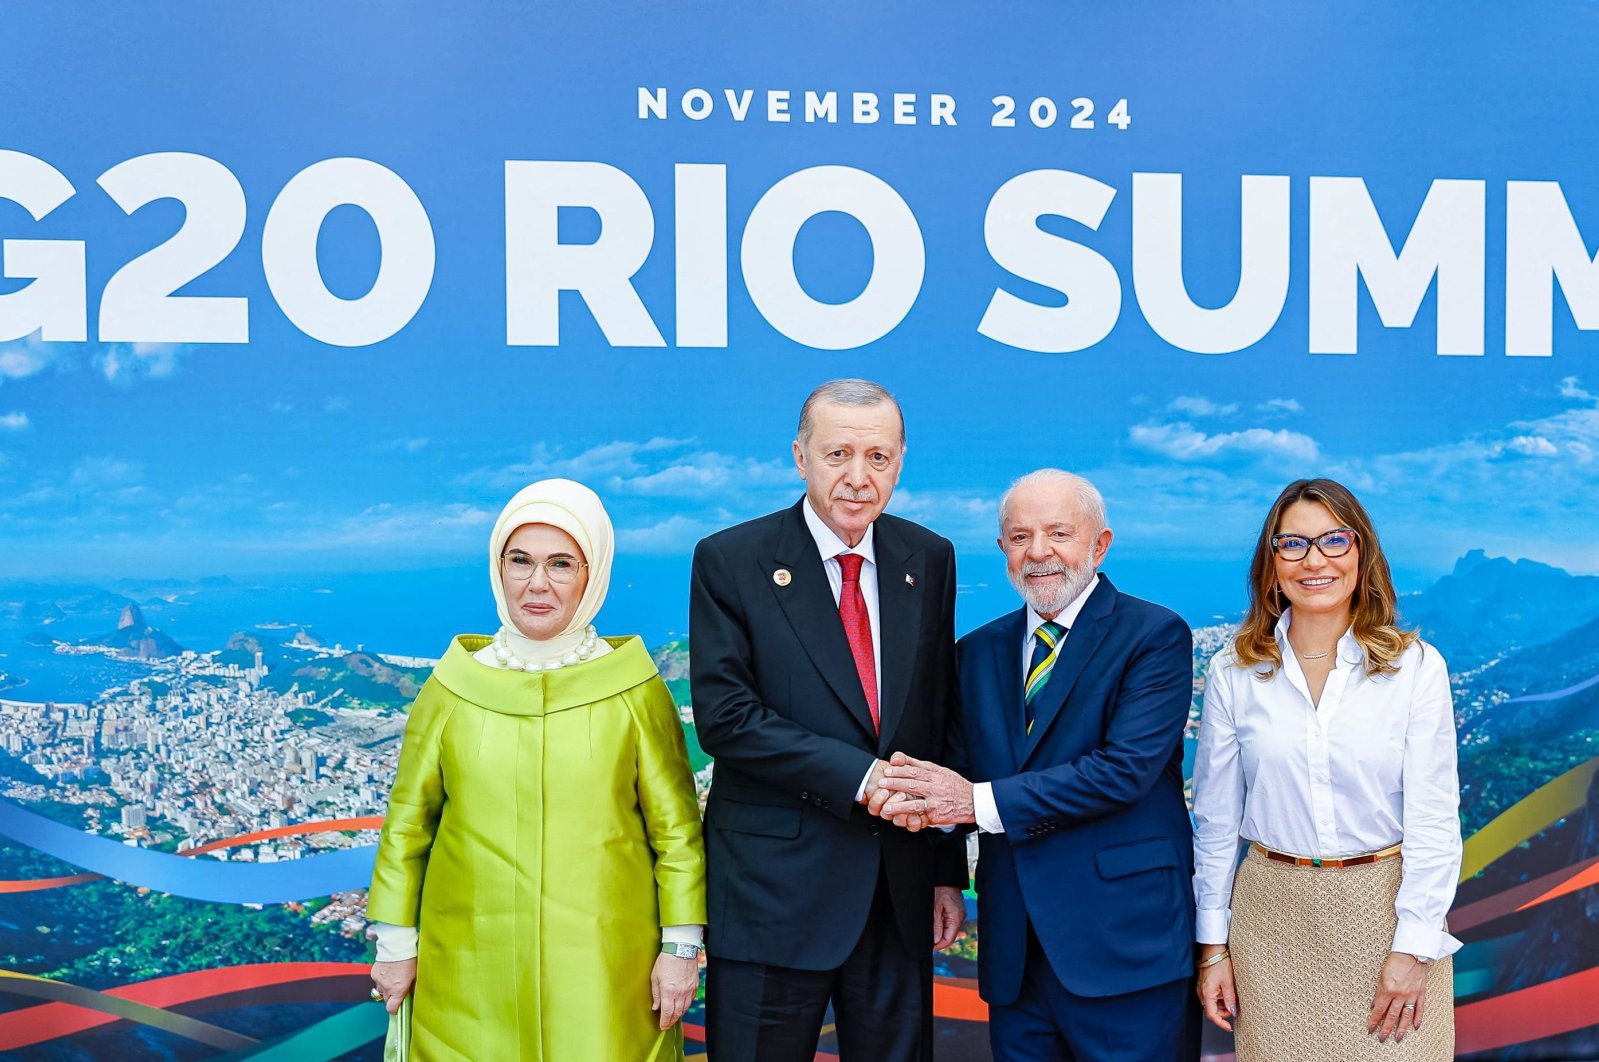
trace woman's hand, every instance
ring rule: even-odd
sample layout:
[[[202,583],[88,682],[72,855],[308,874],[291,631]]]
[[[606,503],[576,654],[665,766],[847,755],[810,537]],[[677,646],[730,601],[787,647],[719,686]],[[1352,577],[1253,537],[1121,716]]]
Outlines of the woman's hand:
[[[1233,970],[1229,956],[1199,970],[1197,984],[1197,992],[1206,1017],[1214,1024],[1226,1031],[1232,1031],[1231,1019],[1237,1016],[1237,1002]],[[1225,945],[1207,945],[1203,948],[1201,962],[1227,950]]]
[[[667,1030],[680,1019],[694,1000],[699,983],[697,959],[683,959],[667,953],[658,955],[651,974],[652,1010],[659,1011],[659,1029]]]
[[[1381,970],[1376,994],[1368,1020],[1368,1035],[1376,1032],[1381,1043],[1390,1035],[1399,1043],[1411,1029],[1420,1030],[1425,1005],[1425,997],[1429,967],[1409,954],[1390,952]]]
[[[397,1012],[402,1002],[411,991],[416,980],[417,959],[413,957],[408,959],[385,962],[375,962],[371,969],[371,978],[377,990],[381,994],[388,1013],[393,1014]]]

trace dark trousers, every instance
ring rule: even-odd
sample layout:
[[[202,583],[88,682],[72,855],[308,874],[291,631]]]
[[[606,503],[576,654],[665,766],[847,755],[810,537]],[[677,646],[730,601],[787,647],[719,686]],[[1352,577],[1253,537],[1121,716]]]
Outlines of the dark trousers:
[[[1199,1025],[1193,981],[1186,978],[1132,993],[1107,997],[1088,997],[1072,994],[1059,981],[1029,923],[1026,962],[1020,994],[1014,1004],[990,1007],[990,1039],[995,1062],[1191,1062],[1199,1058]]]
[[[710,1062],[813,1062],[828,1001],[832,1000],[841,1062],[929,1062],[933,1058],[931,924],[927,950],[917,957],[908,954],[897,930],[885,881],[880,875],[872,907],[860,939],[842,966],[832,970],[812,971],[718,958],[708,960],[706,992],[707,1049]]]

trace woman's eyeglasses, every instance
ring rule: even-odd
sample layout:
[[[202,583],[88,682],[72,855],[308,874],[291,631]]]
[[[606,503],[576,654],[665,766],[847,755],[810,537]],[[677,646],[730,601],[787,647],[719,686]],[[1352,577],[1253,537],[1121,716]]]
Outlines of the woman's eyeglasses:
[[[558,584],[570,584],[576,580],[580,570],[587,565],[568,554],[556,554],[539,561],[524,553],[513,551],[501,555],[502,573],[507,582],[527,582],[542,567],[550,582]]]
[[[1288,533],[1272,534],[1271,541],[1272,550],[1285,560],[1292,561],[1302,560],[1308,556],[1311,547],[1315,546],[1323,556],[1330,559],[1340,557],[1349,553],[1356,543],[1357,533],[1351,528],[1337,528],[1312,537]]]

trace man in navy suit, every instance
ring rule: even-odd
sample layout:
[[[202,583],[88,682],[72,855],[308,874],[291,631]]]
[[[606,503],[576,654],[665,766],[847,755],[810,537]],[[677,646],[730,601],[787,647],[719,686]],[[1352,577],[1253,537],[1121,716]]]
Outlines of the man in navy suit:
[[[1182,794],[1182,736],[1192,694],[1191,632],[1176,613],[1120,592],[1098,570],[1112,540],[1099,493],[1087,479],[1048,468],[1017,479],[1001,501],[999,546],[1025,606],[964,636],[957,648],[967,774],[897,753],[882,783],[884,793],[903,792],[914,799],[879,811],[910,828],[975,822],[979,832],[980,992],[990,1006],[991,1042],[998,1062],[1077,1060],[1108,1062],[1173,1062],[1198,1058],[1198,1026],[1193,1009],[1192,833]]]

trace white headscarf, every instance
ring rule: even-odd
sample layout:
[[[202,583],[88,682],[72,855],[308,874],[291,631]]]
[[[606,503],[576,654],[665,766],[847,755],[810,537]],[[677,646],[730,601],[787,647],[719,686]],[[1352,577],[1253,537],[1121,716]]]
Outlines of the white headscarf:
[[[512,653],[526,661],[557,660],[576,649],[584,639],[589,625],[599,611],[607,595],[614,552],[613,525],[598,496],[585,485],[566,479],[545,479],[525,487],[510,499],[495,522],[489,544],[489,568],[504,640]],[[512,622],[501,575],[501,555],[513,531],[528,524],[546,524],[564,531],[576,541],[588,566],[588,583],[566,629],[550,639],[535,641],[522,635]],[[489,645],[475,654],[475,658],[492,666],[503,667]],[[611,647],[601,639],[590,659],[609,652]]]

